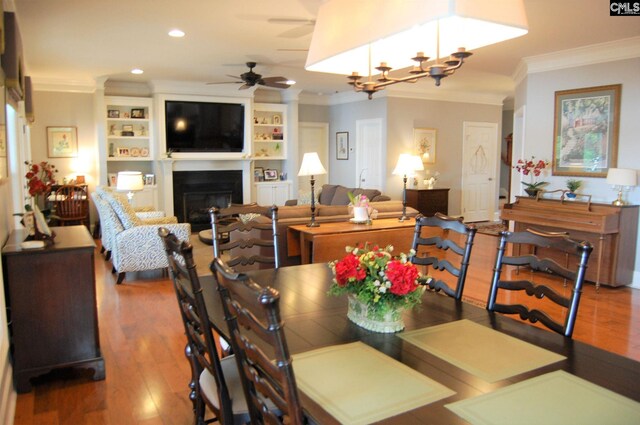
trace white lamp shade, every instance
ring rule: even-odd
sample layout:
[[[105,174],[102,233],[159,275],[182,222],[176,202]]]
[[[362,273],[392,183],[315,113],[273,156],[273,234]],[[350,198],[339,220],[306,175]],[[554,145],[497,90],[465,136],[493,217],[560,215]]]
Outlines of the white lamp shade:
[[[119,191],[126,191],[130,192],[143,190],[144,186],[143,177],[141,172],[129,171],[118,172],[117,179],[117,185],[116,189]]]
[[[636,170],[632,169],[614,168],[609,168],[606,180],[607,184],[611,185],[626,186],[637,186],[637,174]]]
[[[305,67],[307,70],[348,75],[355,71],[362,75],[369,75],[369,54],[371,54],[372,74],[380,73],[374,68],[382,62],[395,69],[399,69],[418,64],[410,59],[420,52],[433,59],[437,57],[436,41],[439,21],[441,57],[446,57],[462,46],[469,50],[525,35],[529,30],[523,0],[329,0],[320,5]]]
[[[419,157],[415,155],[405,154],[400,154],[395,168],[392,173],[394,175],[412,176],[415,175],[415,171],[422,170],[424,169],[421,161]]]
[[[321,162],[317,152],[309,152],[304,154],[301,166],[299,171],[298,176],[310,176],[317,175],[326,174],[326,171]]]

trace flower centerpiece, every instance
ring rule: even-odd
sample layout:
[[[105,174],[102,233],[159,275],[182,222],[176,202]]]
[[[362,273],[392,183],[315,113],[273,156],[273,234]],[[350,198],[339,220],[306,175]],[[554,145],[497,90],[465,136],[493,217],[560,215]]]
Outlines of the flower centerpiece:
[[[393,246],[382,248],[374,246],[370,249],[366,246],[346,247],[347,256],[329,264],[334,274],[334,279],[329,291],[329,295],[338,295],[347,294],[349,298],[348,318],[355,323],[367,329],[379,332],[396,332],[405,328],[402,318],[402,310],[412,308],[419,304],[424,291],[424,285],[432,278],[422,276],[418,269],[409,259],[416,253],[412,249],[408,255],[403,253],[396,257],[392,256]]]
[[[54,165],[46,161],[36,163],[25,161],[25,164],[29,167],[25,177],[27,180],[27,186],[29,194],[33,199],[33,204],[40,206],[39,202],[40,196],[48,194],[52,190],[52,185],[56,183],[55,174],[58,171]]]
[[[545,160],[536,160],[534,155],[529,160],[523,159],[519,159],[513,167],[515,169],[524,176],[530,176],[530,182],[523,181],[522,183],[525,187],[525,191],[531,196],[535,196],[538,191],[549,182],[541,181],[536,181],[536,178],[542,174],[549,165],[549,161]]]
[[[353,221],[359,223],[366,223],[370,222],[370,212],[369,199],[363,194],[354,195],[350,192],[346,192],[350,200],[350,205],[353,209]]]

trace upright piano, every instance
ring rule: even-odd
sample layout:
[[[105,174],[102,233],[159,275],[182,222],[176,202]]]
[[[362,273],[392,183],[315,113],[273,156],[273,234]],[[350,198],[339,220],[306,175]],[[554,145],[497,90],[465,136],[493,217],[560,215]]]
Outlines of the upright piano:
[[[565,231],[572,239],[588,241],[594,246],[587,271],[586,279],[598,285],[602,284],[615,287],[632,283],[636,253],[639,206],[635,205],[623,206],[615,206],[608,204],[530,197],[517,197],[514,203],[504,205],[501,211],[501,220],[514,221],[514,231],[523,231],[529,228],[548,231]]]

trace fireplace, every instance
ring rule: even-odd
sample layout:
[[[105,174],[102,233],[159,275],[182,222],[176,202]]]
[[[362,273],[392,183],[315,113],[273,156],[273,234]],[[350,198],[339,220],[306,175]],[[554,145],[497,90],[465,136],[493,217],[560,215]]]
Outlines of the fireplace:
[[[173,193],[174,213],[179,222],[190,222],[193,231],[199,231],[210,227],[210,219],[208,213],[209,208],[214,207],[223,208],[232,203],[242,204],[243,200],[242,177],[242,170],[219,170],[214,171],[173,171]]]

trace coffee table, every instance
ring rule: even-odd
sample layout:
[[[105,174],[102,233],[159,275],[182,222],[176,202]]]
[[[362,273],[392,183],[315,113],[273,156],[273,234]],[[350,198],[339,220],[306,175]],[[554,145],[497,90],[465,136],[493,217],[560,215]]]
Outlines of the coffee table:
[[[342,258],[345,254],[345,247],[367,242],[381,246],[393,245],[395,255],[403,252],[407,253],[411,249],[415,224],[415,219],[411,218],[401,222],[396,218],[373,220],[371,224],[360,224],[349,222],[337,222],[323,223],[318,227],[308,227],[304,225],[295,225],[287,227],[287,236],[288,256],[300,255],[302,264],[326,262]]]

